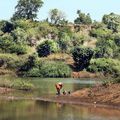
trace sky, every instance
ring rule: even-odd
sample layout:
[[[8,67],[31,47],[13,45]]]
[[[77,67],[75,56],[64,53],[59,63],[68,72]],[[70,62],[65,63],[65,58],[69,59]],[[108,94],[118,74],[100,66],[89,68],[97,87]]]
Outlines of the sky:
[[[60,10],[65,12],[66,16],[67,19],[72,22],[77,16],[76,12],[78,9],[87,14],[88,13],[90,13],[92,19],[94,20],[101,21],[102,17],[104,14],[108,14],[112,12],[117,13],[115,14],[120,14],[120,0],[43,0],[44,2],[43,6],[40,10],[38,14],[38,20],[42,20],[47,18],[49,14],[49,10],[54,8],[58,8]],[[15,7],[17,4],[18,0],[0,0],[0,20],[9,20],[12,16],[15,11]]]

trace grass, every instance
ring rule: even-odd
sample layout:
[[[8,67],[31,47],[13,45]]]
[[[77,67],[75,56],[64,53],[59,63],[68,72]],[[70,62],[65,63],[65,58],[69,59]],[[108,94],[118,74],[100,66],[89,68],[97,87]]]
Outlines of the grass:
[[[6,79],[3,79],[5,80],[0,80],[0,87],[13,88],[13,89],[24,90],[30,90],[34,88],[34,85],[28,81],[24,81],[19,79],[13,80],[8,79],[10,80]]]

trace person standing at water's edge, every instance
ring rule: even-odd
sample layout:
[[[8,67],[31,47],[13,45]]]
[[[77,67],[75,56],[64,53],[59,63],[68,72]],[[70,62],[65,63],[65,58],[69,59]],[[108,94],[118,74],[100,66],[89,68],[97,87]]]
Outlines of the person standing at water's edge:
[[[62,89],[63,85],[64,84],[60,82],[56,84],[55,85],[57,91],[57,95],[60,95],[60,90]]]

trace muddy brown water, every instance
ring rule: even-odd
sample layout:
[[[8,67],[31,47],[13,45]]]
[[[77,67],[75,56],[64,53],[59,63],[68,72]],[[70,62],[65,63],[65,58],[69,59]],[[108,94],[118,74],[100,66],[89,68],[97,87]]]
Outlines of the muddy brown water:
[[[8,77],[0,77],[0,80],[9,79],[17,79],[28,80],[32,82],[36,87],[37,89],[33,91],[30,92],[16,91],[12,93],[10,93],[3,96],[12,97],[17,97],[28,98],[32,98],[32,100],[23,99],[21,100],[0,100],[0,120],[120,120],[120,110],[115,109],[101,108],[94,106],[84,106],[78,105],[64,104],[49,102],[42,101],[33,99],[34,98],[46,96],[54,96],[56,92],[55,88],[54,86],[56,82],[63,82],[64,86],[64,90],[73,92],[74,91],[85,87],[89,87],[94,85],[95,83],[99,83],[99,80],[89,79],[76,79],[66,78],[62,79],[56,78],[48,78],[44,79],[38,78],[16,78],[10,77],[6,76]]]

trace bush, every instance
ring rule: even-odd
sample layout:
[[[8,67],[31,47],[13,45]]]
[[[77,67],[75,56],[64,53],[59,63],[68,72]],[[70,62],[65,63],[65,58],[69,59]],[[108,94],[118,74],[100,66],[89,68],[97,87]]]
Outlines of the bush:
[[[119,32],[120,22],[120,15],[112,13],[111,13],[107,15],[104,15],[104,17],[103,15],[102,22],[107,25],[107,28],[113,30],[113,32]]]
[[[9,33],[13,30],[14,30],[15,27],[14,24],[8,21],[0,21],[0,28],[2,32],[7,33],[8,32]]]
[[[120,46],[120,34],[116,34],[118,35],[115,35],[114,39],[117,46]]]
[[[106,28],[100,28],[96,29],[92,29],[90,32],[90,36],[98,38],[102,38],[109,37],[112,33],[112,31]]]
[[[46,61],[37,63],[38,65],[37,66],[32,68],[31,70],[24,74],[27,76],[36,77],[70,77],[71,75],[71,70],[68,65],[67,66],[64,62],[52,61]]]
[[[28,81],[19,80],[18,78],[18,80],[14,80],[11,84],[11,88],[22,90],[30,90],[34,88],[34,85]]]
[[[26,59],[21,57],[16,56],[18,55],[12,54],[0,54],[0,67],[2,67],[12,69],[16,69],[23,65]]]
[[[58,29],[54,26],[50,25],[48,22],[39,22],[38,25],[38,29],[39,33],[41,36],[41,37],[49,39],[55,39],[58,34]],[[51,36],[51,38],[48,37]]]
[[[76,46],[83,45],[83,43],[87,40],[91,38],[86,37],[88,36],[82,35],[79,33],[75,33],[73,36],[73,41],[72,39],[73,46]]]
[[[70,52],[72,46],[72,42],[69,35],[66,33],[59,33],[62,35],[59,35],[59,39],[58,42],[61,52],[67,52],[65,53]]]
[[[0,86],[3,87],[12,88],[22,90],[30,90],[34,88],[34,85],[28,81],[24,80],[24,81],[17,78],[18,79],[13,80],[12,78],[12,80],[8,79],[10,80],[7,79],[0,81]]]
[[[15,30],[11,32],[11,36],[14,38],[14,42],[20,44],[20,43],[25,44],[27,43],[27,35],[25,31],[26,30],[20,29],[22,28],[19,28],[15,29]]]
[[[75,47],[72,52],[72,55],[76,65],[77,69],[82,70],[87,67],[88,67],[91,59],[93,55],[93,50],[89,48]]]
[[[39,46],[38,44],[37,50],[39,57],[45,57],[51,54],[51,53],[55,53],[58,52],[59,48],[58,49],[58,44],[53,40],[47,40],[43,41]]]
[[[103,58],[100,58],[96,59],[92,59],[88,68],[87,69],[88,71],[93,72],[101,72],[105,75],[109,74],[114,77],[118,77],[120,74],[120,62],[118,60],[110,59]]]
[[[27,50],[26,46],[20,43],[18,44],[13,41],[13,37],[8,34],[6,34],[1,37],[0,38],[0,42],[1,50],[4,52],[11,53],[15,53],[19,55],[20,54],[25,54]]]
[[[24,72],[25,70],[25,72],[30,70],[31,69],[35,66],[37,57],[36,54],[33,54],[29,56],[25,63],[21,66],[20,67],[18,70],[18,72]]]
[[[114,41],[115,40],[109,39],[108,39],[102,38],[104,39],[99,39],[96,44],[95,54],[95,58],[104,58],[102,57],[109,58],[107,57],[112,58],[116,55],[116,52],[118,48]]]

